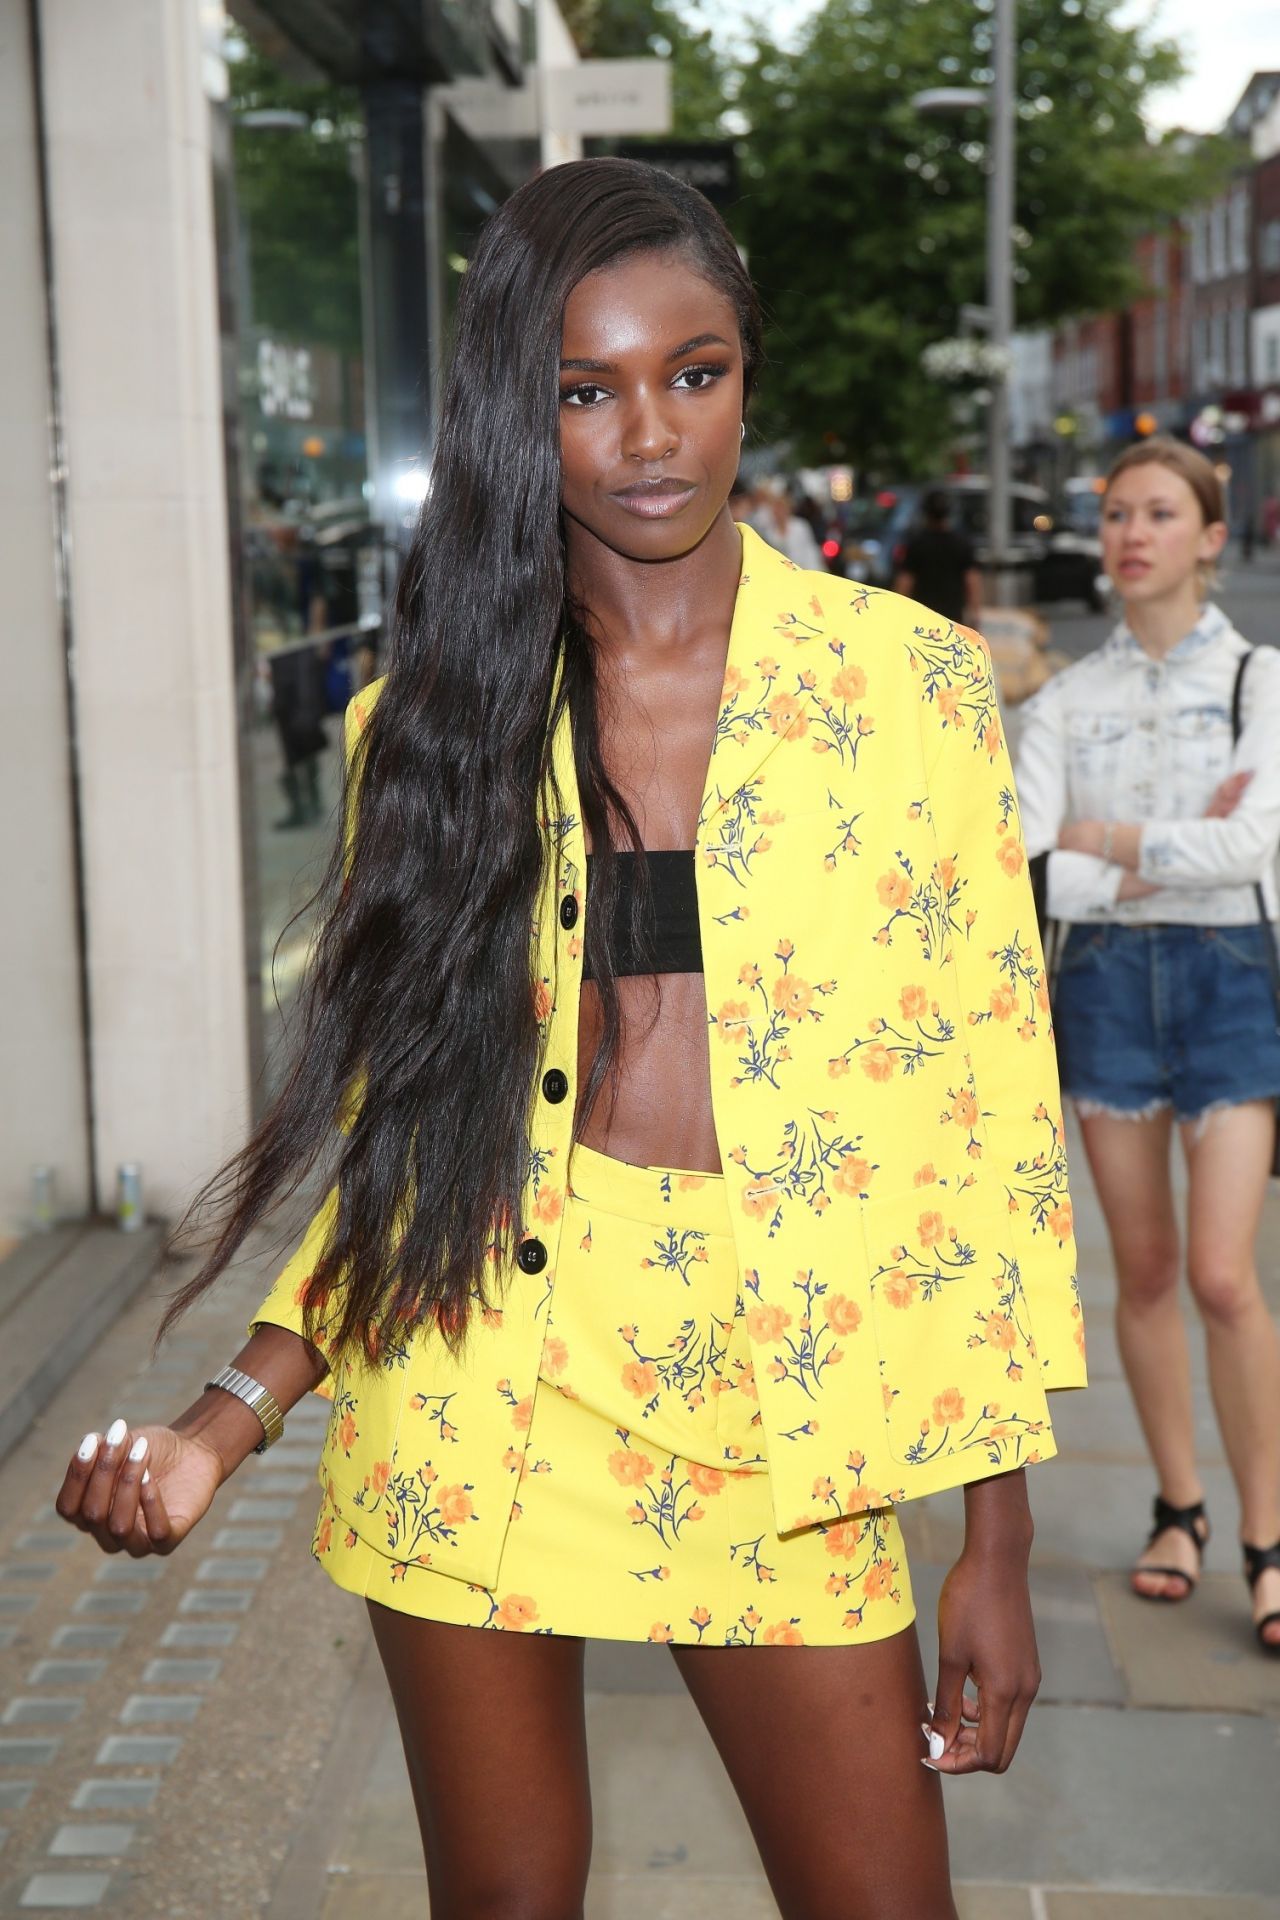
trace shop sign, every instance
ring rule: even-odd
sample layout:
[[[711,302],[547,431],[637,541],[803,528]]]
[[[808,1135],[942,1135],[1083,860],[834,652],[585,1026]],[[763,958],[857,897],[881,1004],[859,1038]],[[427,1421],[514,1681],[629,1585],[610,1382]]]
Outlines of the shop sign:
[[[313,415],[313,393],[311,373],[311,355],[309,350],[263,338],[258,341],[257,362],[259,404],[266,417],[308,421]]]
[[[546,129],[554,134],[599,137],[667,133],[672,125],[671,64],[664,59],[588,59],[571,66],[541,69],[543,122]]]

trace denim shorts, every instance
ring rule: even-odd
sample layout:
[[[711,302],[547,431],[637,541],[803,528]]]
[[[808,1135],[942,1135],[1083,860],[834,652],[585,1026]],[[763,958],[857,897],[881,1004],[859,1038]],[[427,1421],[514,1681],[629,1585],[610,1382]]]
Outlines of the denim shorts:
[[[1204,927],[1165,924],[1144,926],[1078,924],[1071,928],[1061,954],[1054,996],[1054,1023],[1063,1092],[1084,1107],[1142,1116],[1170,1107],[1181,1122],[1198,1119],[1212,1109],[1280,1096],[1280,1031],[1265,935],[1260,925]]]

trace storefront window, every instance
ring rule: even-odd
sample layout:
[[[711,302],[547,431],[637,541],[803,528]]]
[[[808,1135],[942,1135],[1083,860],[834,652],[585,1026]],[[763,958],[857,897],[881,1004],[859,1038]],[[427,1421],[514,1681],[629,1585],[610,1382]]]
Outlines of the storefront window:
[[[234,351],[237,360],[240,577],[251,689],[246,706],[252,845],[258,983],[268,1044],[278,1008],[286,1008],[303,973],[312,929],[307,907],[331,850],[341,782],[341,717],[348,698],[375,673],[389,563],[382,531],[371,516],[366,414],[360,188],[365,128],[357,91],[334,84],[301,82],[286,75],[241,34],[226,48],[230,81]]]

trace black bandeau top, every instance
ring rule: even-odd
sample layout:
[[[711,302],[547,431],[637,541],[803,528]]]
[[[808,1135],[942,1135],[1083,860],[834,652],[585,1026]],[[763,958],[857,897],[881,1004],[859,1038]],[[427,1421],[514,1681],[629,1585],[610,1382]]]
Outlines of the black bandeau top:
[[[614,853],[617,883],[610,945],[616,977],[661,973],[702,973],[703,965],[698,917],[693,850],[645,851],[649,877],[650,907],[637,945],[632,938],[632,905],[635,893],[636,854],[630,851]],[[590,878],[593,857],[588,854],[588,908],[590,903]],[[594,978],[589,966],[584,965],[584,979]]]

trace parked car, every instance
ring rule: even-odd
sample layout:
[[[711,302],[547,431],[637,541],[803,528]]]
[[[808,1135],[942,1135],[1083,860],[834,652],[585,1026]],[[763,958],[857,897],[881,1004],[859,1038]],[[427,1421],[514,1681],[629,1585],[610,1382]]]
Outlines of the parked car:
[[[951,525],[972,540],[980,567],[990,559],[987,477],[967,474],[929,483],[911,482],[882,489],[866,506],[873,528],[846,541],[845,564],[849,575],[883,586],[891,586],[904,558],[909,539],[922,523],[922,502],[928,491],[944,491],[951,504]],[[1019,481],[1013,485],[1009,559],[1030,569],[1036,602],[1078,600],[1093,612],[1106,609],[1111,587],[1103,572],[1100,540],[1095,534],[1054,516],[1047,492]]]

